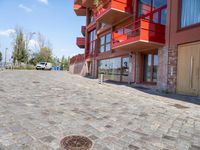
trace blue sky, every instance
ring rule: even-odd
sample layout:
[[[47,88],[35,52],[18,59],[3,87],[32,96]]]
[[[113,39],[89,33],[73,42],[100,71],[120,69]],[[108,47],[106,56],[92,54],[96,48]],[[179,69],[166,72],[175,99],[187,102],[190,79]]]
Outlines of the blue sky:
[[[71,56],[78,53],[83,53],[83,50],[78,48],[76,45],[76,37],[81,36],[81,26],[85,24],[85,17],[78,17],[73,10],[73,0],[0,0],[0,50],[4,55],[5,48],[9,48],[8,57],[10,57],[12,52],[12,47],[11,45],[12,39],[9,35],[9,33],[12,33],[16,26],[21,26],[27,32],[40,32],[48,38],[51,42],[53,46],[53,54],[58,57],[65,56]]]

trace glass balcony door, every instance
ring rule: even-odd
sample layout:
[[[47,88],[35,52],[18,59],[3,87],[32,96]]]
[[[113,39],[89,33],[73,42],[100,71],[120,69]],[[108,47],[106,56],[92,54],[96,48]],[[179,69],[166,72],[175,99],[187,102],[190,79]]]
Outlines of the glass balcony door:
[[[155,23],[159,23],[163,25],[167,24],[166,23],[166,19],[167,11],[166,9],[162,9],[161,12],[157,11],[156,13],[155,10],[159,10],[158,9],[163,7],[163,6],[167,5],[167,0],[138,0],[138,18],[139,18],[148,14],[151,14],[147,16],[146,15],[145,19],[152,21]]]
[[[153,54],[149,53],[151,54],[144,54],[143,61],[144,59],[143,74],[143,82],[154,83],[158,82],[157,81],[157,77],[158,63],[158,54]]]

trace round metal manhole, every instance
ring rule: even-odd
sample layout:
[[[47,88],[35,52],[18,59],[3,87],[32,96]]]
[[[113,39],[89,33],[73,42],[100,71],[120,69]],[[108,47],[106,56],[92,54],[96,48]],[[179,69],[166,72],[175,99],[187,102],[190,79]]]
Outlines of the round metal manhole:
[[[61,147],[66,150],[90,150],[90,149],[92,146],[92,141],[86,137],[82,136],[69,136],[65,137],[65,138],[61,140]]]

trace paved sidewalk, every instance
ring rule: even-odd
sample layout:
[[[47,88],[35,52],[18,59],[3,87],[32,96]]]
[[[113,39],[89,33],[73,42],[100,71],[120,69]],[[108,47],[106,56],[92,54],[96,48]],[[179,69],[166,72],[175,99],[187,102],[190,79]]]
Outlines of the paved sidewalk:
[[[68,135],[83,135],[89,137],[93,142],[93,150],[186,150],[200,150],[200,105],[177,100],[179,96],[176,96],[177,99],[169,98],[143,92],[133,88],[122,85],[107,84],[101,85],[95,80],[89,79],[74,75],[71,75],[66,72],[30,71],[2,71],[0,74],[0,150],[61,150],[60,145],[60,140]]]

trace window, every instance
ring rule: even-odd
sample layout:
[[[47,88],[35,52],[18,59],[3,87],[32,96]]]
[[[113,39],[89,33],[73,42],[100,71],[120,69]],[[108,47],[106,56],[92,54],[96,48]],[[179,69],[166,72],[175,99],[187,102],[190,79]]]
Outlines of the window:
[[[111,33],[109,33],[105,35],[100,37],[100,52],[105,52],[110,50],[111,48]]]
[[[92,31],[89,33],[89,46],[90,54],[94,52],[95,48],[95,44],[96,34],[96,29]]]
[[[129,58],[128,57],[124,57],[123,59],[122,57],[122,69],[121,67],[122,72],[121,70],[122,74],[121,73],[122,76],[122,81],[127,82],[128,82],[129,66]]]
[[[167,0],[152,0],[152,9],[154,10],[159,8],[167,4]]]
[[[157,78],[158,62],[158,55],[156,54],[148,54],[144,55],[144,71],[143,69],[144,73],[143,76],[144,82],[155,82],[153,83],[157,82]]]
[[[140,17],[144,15],[148,14],[157,9],[167,4],[167,0],[138,0],[138,17]],[[159,20],[159,16],[158,12],[154,13],[153,16],[153,22],[158,23],[160,23],[164,25],[166,24],[166,19],[167,11],[165,8],[163,11],[162,9],[161,16],[161,20]],[[147,19],[149,20],[150,19],[148,15],[146,18]]]
[[[139,17],[148,13],[150,13],[151,9],[151,0],[138,0],[138,17]]]
[[[117,57],[115,58],[103,60],[100,60],[98,64],[98,73],[100,77],[100,74],[104,74],[104,79],[106,80],[110,80],[124,82],[128,82],[129,65],[129,58],[127,57]]]
[[[181,28],[182,28],[195,24],[200,23],[200,0],[182,0],[181,13]]]
[[[89,19],[89,23],[93,23],[94,21],[94,16],[92,11],[90,11]]]

